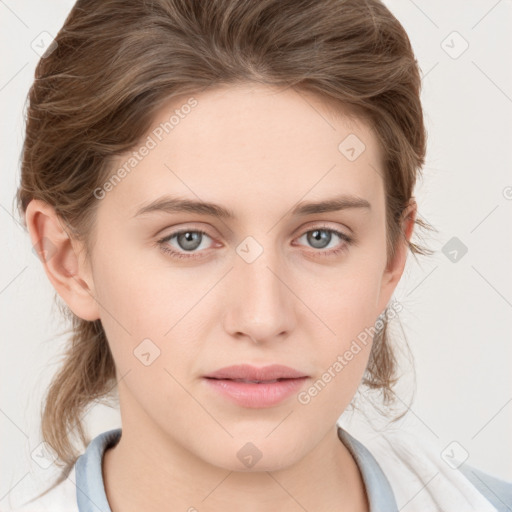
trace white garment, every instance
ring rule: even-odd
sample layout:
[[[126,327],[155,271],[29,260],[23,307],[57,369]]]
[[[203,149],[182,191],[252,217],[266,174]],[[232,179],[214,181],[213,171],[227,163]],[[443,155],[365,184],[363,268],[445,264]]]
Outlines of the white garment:
[[[365,441],[365,445],[378,462],[391,484],[398,508],[402,512],[471,512],[493,512],[497,510],[458,469],[451,467],[441,456],[441,450],[437,450],[433,445],[418,439],[405,431],[377,434],[374,438]]]

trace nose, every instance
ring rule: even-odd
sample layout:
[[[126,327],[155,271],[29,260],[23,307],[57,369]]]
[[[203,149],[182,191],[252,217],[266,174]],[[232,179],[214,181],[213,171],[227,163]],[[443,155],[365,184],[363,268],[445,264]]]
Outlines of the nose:
[[[240,339],[246,338],[251,343],[266,343],[279,340],[288,335],[294,330],[296,323],[296,309],[298,300],[294,295],[287,281],[291,279],[285,265],[275,256],[269,257],[269,251],[265,251],[252,262],[237,255],[233,269],[225,289],[227,296],[224,318],[224,328],[230,335]]]

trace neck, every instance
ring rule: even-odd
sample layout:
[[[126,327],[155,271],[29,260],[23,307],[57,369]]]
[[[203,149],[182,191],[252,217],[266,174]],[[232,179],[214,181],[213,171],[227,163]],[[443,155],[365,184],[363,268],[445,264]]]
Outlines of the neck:
[[[112,512],[120,512],[130,509],[151,510],[158,512],[179,509],[192,512],[207,509],[212,512],[261,512],[279,508],[283,512],[301,510],[349,510],[355,512],[368,512],[368,504],[360,472],[349,451],[338,438],[337,428],[333,427],[316,447],[303,458],[292,466],[274,471],[232,471],[214,466],[198,458],[183,447],[167,442],[162,445],[156,441],[151,445],[142,446],[136,439],[144,438],[125,427],[119,443],[105,452],[102,467],[105,490]]]

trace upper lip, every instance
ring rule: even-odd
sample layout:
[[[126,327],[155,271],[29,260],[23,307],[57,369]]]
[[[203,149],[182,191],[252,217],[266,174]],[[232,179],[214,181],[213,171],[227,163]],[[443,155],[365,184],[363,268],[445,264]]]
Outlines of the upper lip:
[[[268,381],[283,378],[297,378],[308,377],[305,373],[287,366],[277,364],[261,367],[257,367],[245,364],[240,364],[222,368],[204,376],[207,378],[224,379],[239,379],[255,381]]]

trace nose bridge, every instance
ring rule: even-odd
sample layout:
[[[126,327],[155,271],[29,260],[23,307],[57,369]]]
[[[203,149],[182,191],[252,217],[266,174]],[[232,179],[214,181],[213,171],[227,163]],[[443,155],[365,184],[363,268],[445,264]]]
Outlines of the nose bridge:
[[[258,340],[274,336],[290,328],[290,323],[292,319],[292,298],[291,293],[286,286],[286,272],[278,248],[271,245],[271,237],[267,237],[265,246],[253,237],[248,237],[235,248],[237,253],[232,274],[235,283],[232,289],[233,294],[230,299],[229,328],[232,332],[240,332]]]
[[[239,274],[246,290],[248,296],[255,299],[264,299],[265,303],[268,304],[281,298],[282,292],[282,282],[276,277],[279,273],[278,265],[275,265],[275,258],[260,256],[257,260],[251,263],[242,262],[238,262]]]

